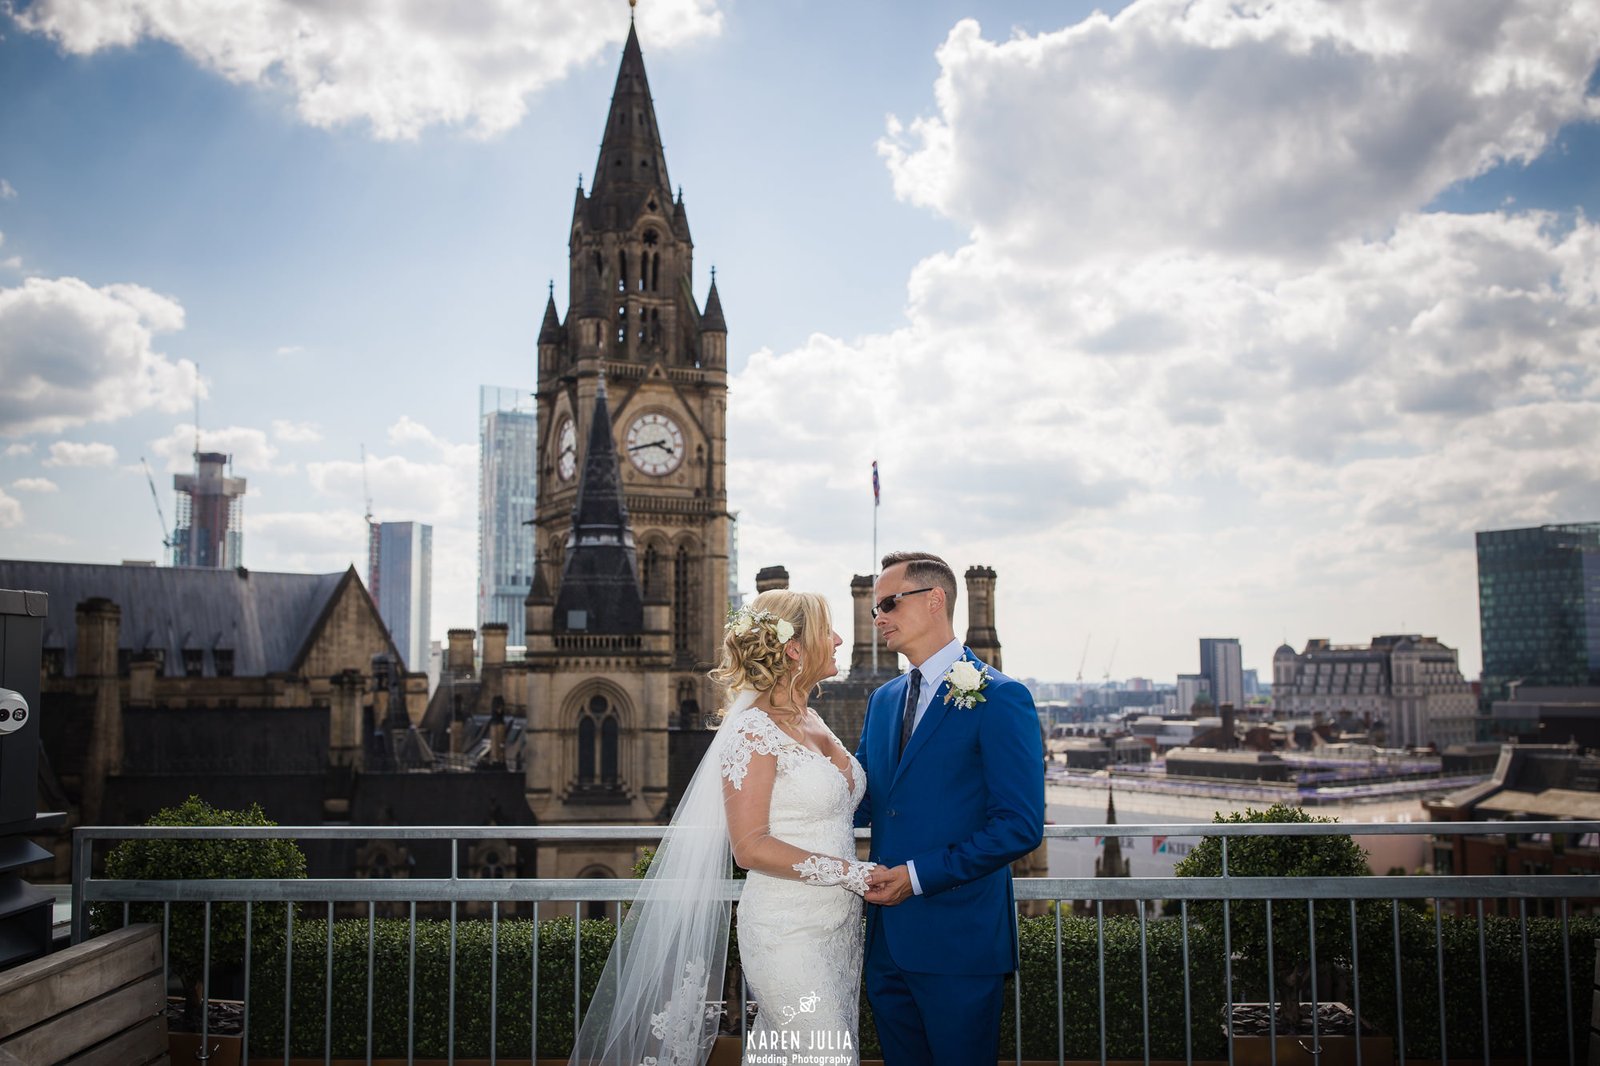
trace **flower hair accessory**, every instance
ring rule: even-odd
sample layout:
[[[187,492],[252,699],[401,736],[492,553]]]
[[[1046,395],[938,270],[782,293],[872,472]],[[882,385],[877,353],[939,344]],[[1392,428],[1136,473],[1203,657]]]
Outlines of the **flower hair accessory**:
[[[795,628],[789,620],[782,618],[767,610],[756,611],[747,606],[742,606],[730,612],[724,630],[736,636],[743,636],[758,627],[770,632],[780,644],[785,643],[795,636]]]
[[[971,661],[963,658],[956,661],[942,678],[950,686],[943,700],[947,704],[953,703],[959,708],[970,709],[987,698],[981,693],[991,679],[987,665],[981,668]]]

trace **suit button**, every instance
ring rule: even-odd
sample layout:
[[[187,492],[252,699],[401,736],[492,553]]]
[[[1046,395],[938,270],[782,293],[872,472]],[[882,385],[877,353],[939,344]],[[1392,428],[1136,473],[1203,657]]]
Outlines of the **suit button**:
[[[889,812],[890,817],[897,817],[897,811],[892,808]]]

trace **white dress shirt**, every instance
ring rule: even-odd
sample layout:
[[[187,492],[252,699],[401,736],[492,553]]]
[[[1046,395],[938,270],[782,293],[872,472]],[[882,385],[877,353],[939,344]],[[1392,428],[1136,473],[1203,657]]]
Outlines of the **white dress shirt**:
[[[954,663],[963,657],[964,647],[959,638],[953,638],[950,642],[931,655],[921,664],[912,668],[923,675],[913,725],[913,735],[930,706],[944,675]],[[922,895],[913,860],[906,863],[914,895]]]

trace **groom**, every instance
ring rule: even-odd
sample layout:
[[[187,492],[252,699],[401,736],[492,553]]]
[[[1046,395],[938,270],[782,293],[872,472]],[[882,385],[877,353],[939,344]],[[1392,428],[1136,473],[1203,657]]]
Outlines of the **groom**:
[[[1019,966],[1010,863],[1039,847],[1043,824],[1043,759],[1040,727],[1030,693],[1019,683],[980,662],[953,635],[956,577],[946,562],[928,553],[898,552],[885,555],[874,592],[874,621],[890,652],[906,656],[912,670],[878,688],[870,699],[857,757],[866,771],[868,790],[855,822],[872,828],[871,858],[880,864],[870,878],[865,976],[886,1066],[995,1064],[1004,977]]]

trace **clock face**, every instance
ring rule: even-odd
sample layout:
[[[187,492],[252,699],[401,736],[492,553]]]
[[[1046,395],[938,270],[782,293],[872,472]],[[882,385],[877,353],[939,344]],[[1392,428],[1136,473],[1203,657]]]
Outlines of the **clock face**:
[[[557,437],[557,472],[561,481],[566,482],[572,480],[576,472],[576,429],[570,418],[564,418],[558,430]]]
[[[670,417],[657,413],[646,413],[636,418],[628,427],[625,444],[629,459],[638,470],[651,476],[663,476],[677,469],[683,460],[684,441],[681,429]]]

